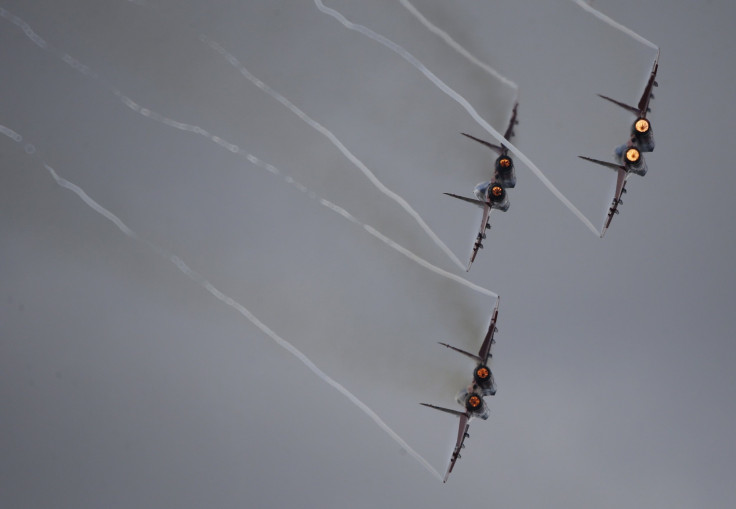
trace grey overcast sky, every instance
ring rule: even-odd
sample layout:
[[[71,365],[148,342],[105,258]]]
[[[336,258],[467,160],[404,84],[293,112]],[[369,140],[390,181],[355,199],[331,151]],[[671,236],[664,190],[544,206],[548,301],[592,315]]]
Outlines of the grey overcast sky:
[[[459,268],[398,202],[371,182],[355,161],[409,205],[460,261],[467,258],[480,213],[441,192],[467,193],[489,174],[494,154],[458,133],[490,138],[465,110],[398,55],[318,10],[313,1],[236,0],[0,0],[0,506],[9,508],[252,507],[446,507],[457,506],[576,508],[728,508],[736,506],[736,430],[734,316],[736,301],[733,156],[735,7],[731,1],[597,0],[592,5],[662,47],[652,118],[657,142],[646,178],[631,177],[627,196],[605,239],[599,239],[520,162],[508,213],[492,213],[493,228],[469,275]],[[607,160],[627,135],[632,116],[595,97],[597,92],[635,103],[656,53],[567,0],[414,0],[417,9],[481,60],[518,85],[520,121],[513,142],[599,228],[613,193],[615,175],[576,158],[580,154]],[[325,5],[403,46],[464,98],[497,130],[504,131],[515,90],[462,57],[394,0],[326,0]],[[454,394],[469,380],[471,364],[437,344],[438,340],[475,350],[480,343],[494,302],[491,291],[502,296],[493,368],[499,387],[488,422],[472,422],[465,452],[445,486],[417,458],[444,473],[456,430],[455,419],[419,406],[420,400],[452,407]],[[347,158],[314,123],[337,138],[356,161]]]

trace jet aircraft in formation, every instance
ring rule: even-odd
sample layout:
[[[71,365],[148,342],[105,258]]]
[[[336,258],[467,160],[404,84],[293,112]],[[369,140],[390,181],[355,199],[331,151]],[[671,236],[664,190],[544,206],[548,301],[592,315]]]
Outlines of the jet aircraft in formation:
[[[488,365],[488,361],[492,357],[491,346],[495,343],[494,335],[497,330],[496,325],[498,314],[499,299],[497,299],[488,330],[477,355],[444,343],[439,343],[476,361],[472,382],[465,388],[459,391],[456,396],[457,403],[463,407],[464,411],[450,409],[426,403],[420,404],[459,417],[459,427],[455,446],[451,456],[449,465],[442,482],[446,482],[457,460],[461,457],[460,452],[465,447],[464,440],[469,437],[468,431],[471,418],[476,417],[485,420],[489,417],[490,411],[484,400],[484,396],[492,396],[496,394],[496,387],[493,375]]]
[[[488,364],[491,357],[491,347],[495,342],[494,337],[498,315],[499,298],[497,298],[488,330],[478,353],[474,354],[445,343],[440,344],[474,360],[476,364],[470,384],[458,392],[454,399],[464,410],[450,409],[426,403],[422,405],[459,417],[457,438],[443,482],[446,482],[457,461],[469,435],[470,422],[472,418],[488,419],[490,411],[483,397],[496,395],[496,384]],[[654,151],[654,141],[651,122],[647,118],[650,100],[653,99],[652,89],[657,86],[656,78],[659,55],[658,51],[647,83],[636,108],[603,95],[599,96],[637,115],[632,127],[628,141],[615,149],[616,164],[579,155],[583,159],[617,171],[617,182],[614,198],[601,233],[602,238],[622,202],[621,197],[626,191],[627,177],[632,173],[643,176],[647,173],[647,167],[642,153]],[[492,180],[477,184],[474,190],[475,199],[449,193],[447,195],[483,208],[481,224],[475,241],[467,268],[469,270],[486,236],[485,231],[490,228],[489,217],[491,209],[508,210],[510,203],[505,189],[515,187],[516,181],[513,162],[505,145],[495,145],[465,133],[461,134],[496,151],[499,155],[495,162]],[[504,139],[509,141],[516,123],[518,102],[514,106],[509,124],[504,134]]]
[[[623,203],[621,199],[622,195],[626,193],[626,182],[630,173],[645,176],[647,169],[642,152],[652,152],[655,146],[654,141],[652,125],[646,115],[651,111],[649,107],[650,100],[654,97],[652,91],[657,85],[656,78],[658,67],[659,51],[658,51],[647,83],[636,107],[615,100],[605,95],[597,94],[602,98],[615,104],[637,115],[636,119],[632,125],[629,140],[624,144],[615,149],[616,164],[599,160],[584,156],[578,157],[615,170],[618,172],[615,194],[600,236],[604,236],[614,216],[619,213],[618,206]]]
[[[466,197],[451,193],[444,194],[475,205],[483,209],[482,219],[466,270],[469,271],[471,266],[474,261],[479,250],[483,248],[483,241],[486,237],[486,230],[491,228],[489,216],[492,209],[497,209],[504,212],[508,210],[510,203],[506,192],[506,188],[514,188],[516,184],[516,178],[513,161],[508,154],[508,149],[504,144],[496,145],[480,139],[465,133],[460,133],[465,136],[486,146],[500,154],[494,162],[494,172],[491,180],[479,183],[474,189],[475,199]],[[519,122],[516,120],[518,103],[515,103],[509,123],[503,137],[507,140],[514,134],[513,128]]]

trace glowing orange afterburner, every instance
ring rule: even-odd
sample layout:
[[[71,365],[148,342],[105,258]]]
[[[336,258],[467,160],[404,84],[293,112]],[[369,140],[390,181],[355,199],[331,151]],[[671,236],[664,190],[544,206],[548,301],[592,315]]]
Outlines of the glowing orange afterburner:
[[[649,130],[650,126],[649,121],[643,118],[639,118],[635,123],[634,126],[636,131],[643,134],[647,132]]]
[[[627,150],[626,154],[626,158],[628,162],[633,163],[637,162],[639,160],[640,156],[640,151],[635,148],[631,148]]]

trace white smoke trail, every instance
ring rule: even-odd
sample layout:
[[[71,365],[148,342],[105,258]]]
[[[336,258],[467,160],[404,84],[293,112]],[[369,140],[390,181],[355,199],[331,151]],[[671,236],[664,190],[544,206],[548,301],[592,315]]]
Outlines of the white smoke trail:
[[[108,89],[127,107],[133,111],[149,119],[182,131],[194,133],[204,137],[233,153],[246,158],[249,162],[283,178],[285,182],[293,186],[313,199],[319,198],[314,192],[288,175],[283,175],[279,169],[272,165],[263,161],[257,157],[242,150],[239,146],[209,132],[199,126],[177,121],[141,105],[104,80],[87,66],[67,54],[57,50],[44,43],[44,49],[54,53],[66,63],[79,72],[102,83]],[[324,199],[319,199],[321,204],[361,227],[367,232],[415,262],[437,274],[457,282],[484,295],[496,297],[496,293],[440,268],[432,264],[379,232],[375,228],[361,222],[344,209]],[[26,27],[28,32],[40,39],[23,20],[3,10],[0,14],[8,19],[17,20],[14,24]],[[19,143],[22,139],[19,134],[4,126],[0,126],[0,133],[4,134]],[[31,150],[36,151],[30,144],[25,151]]]
[[[8,137],[17,143],[21,143],[23,139],[21,135],[20,134],[5,126],[0,125],[0,133]]]
[[[199,134],[231,152],[244,157],[252,164],[262,168],[277,176],[281,177],[284,181],[344,218],[357,225],[395,250],[427,269],[441,276],[461,284],[477,292],[488,296],[497,297],[496,293],[436,266],[386,236],[371,226],[363,223],[345,209],[319,196],[292,177],[285,174],[276,167],[251,154],[245,152],[238,146],[210,133],[198,126],[184,123],[173,120],[147,108],[142,107],[127,96],[117,93],[122,102],[132,110],[150,119],[180,130]]]
[[[47,45],[46,41],[36,34],[28,24],[20,18],[14,15],[0,6],[0,15],[21,29],[28,38],[36,45],[43,49],[47,49]]]
[[[637,33],[612,19],[596,9],[583,0],[571,0],[585,10],[612,27],[630,36],[639,42],[652,48],[652,49],[659,50],[658,46],[657,46]]]
[[[295,357],[321,379],[339,392],[366,414],[385,432],[424,467],[438,479],[442,479],[440,473],[435,469],[418,453],[414,450],[395,432],[369,407],[342,385],[324,372],[302,352],[286,340],[281,337],[242,305],[219,290],[201,275],[192,269],[179,257],[142,238],[130,228],[117,216],[90,197],[84,190],[77,185],[59,176],[55,170],[44,162],[43,165],[58,185],[63,188],[71,191],[75,194],[90,208],[110,221],[124,234],[130,238],[142,242],[150,247],[158,254],[176,266],[181,272],[216,298],[237,311],[277,344]],[[15,140],[15,131],[0,125],[0,132]]]
[[[428,69],[417,59],[401,46],[364,26],[350,22],[341,14],[333,9],[325,7],[321,0],[314,0],[315,4],[320,11],[336,19],[347,28],[358,32],[387,47],[410,63],[421,72],[442,91],[463,107],[480,126],[517,156],[566,207],[597,236],[601,235],[599,230],[589,221],[585,215],[570,202],[551,182],[531,160],[517,148],[507,140],[486,121],[482,118],[467,100],[447,85]]]
[[[472,63],[514,90],[514,103],[518,100],[519,89],[517,84],[477,58],[450,36],[449,34],[433,24],[416,9],[416,7],[407,0],[399,0],[399,2],[429,30],[441,38],[451,47]]]
[[[397,203],[412,217],[439,248],[460,268],[465,270],[465,266],[434,232],[404,198],[385,186],[365,164],[346,148],[344,144],[328,129],[313,119],[282,95],[267,85],[247,70],[236,57],[223,48],[219,43],[210,40],[204,35],[200,35],[200,40],[221,55],[247,79],[286,107],[305,122],[323,135],[368,178],[371,183],[385,195]]]

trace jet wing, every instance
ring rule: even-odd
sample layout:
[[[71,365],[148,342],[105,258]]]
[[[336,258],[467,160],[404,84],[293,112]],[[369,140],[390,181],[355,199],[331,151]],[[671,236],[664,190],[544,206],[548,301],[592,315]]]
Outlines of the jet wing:
[[[490,205],[482,202],[483,204],[483,212],[482,219],[476,239],[474,243],[469,262],[466,271],[470,270],[471,266],[474,261],[479,250],[483,248],[482,242],[486,237],[485,230],[491,227],[488,222],[491,209]]]
[[[500,300],[498,296],[489,327],[479,352],[478,356],[482,363],[486,363],[488,358],[490,355],[491,346],[495,343],[493,336],[497,330],[496,325],[498,314],[498,308]]]
[[[628,174],[625,170],[619,168],[615,195],[608,213],[606,221],[601,231],[600,237],[602,238],[610,225],[614,215],[618,213],[618,206],[621,202],[621,197],[626,191],[625,187]]]
[[[628,173],[625,166],[595,159],[584,156],[578,156],[581,158],[588,161],[613,169],[617,171],[617,181],[615,194],[605,223],[601,231],[600,236],[602,239],[611,222],[614,215],[618,213],[618,206],[621,202],[621,197],[626,191],[625,186],[628,175]]]
[[[475,241],[473,247],[470,259],[465,271],[469,271],[472,264],[479,250],[483,247],[482,242],[486,238],[485,230],[490,227],[488,220],[491,209],[491,205],[487,202],[450,193],[444,193],[444,194],[478,206],[483,208],[483,212],[482,221]]]
[[[639,114],[641,117],[645,117],[648,110],[649,102],[651,98],[652,90],[653,86],[656,86],[656,76],[658,68],[659,50],[658,50],[648,82],[638,104]]]
[[[466,413],[460,416],[459,422],[458,433],[455,447],[451,456],[449,465],[444,477],[443,482],[446,482],[455,465],[456,461],[461,457],[460,454],[461,450],[464,446],[464,441],[469,435],[468,431],[469,429],[469,417]]]
[[[446,482],[457,460],[461,457],[460,452],[464,445],[464,440],[469,436],[468,431],[469,427],[470,415],[466,412],[462,412],[455,410],[449,409],[426,403],[420,403],[421,405],[441,411],[459,417],[458,433],[455,447],[451,456],[449,465],[442,482]]]

